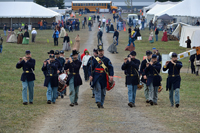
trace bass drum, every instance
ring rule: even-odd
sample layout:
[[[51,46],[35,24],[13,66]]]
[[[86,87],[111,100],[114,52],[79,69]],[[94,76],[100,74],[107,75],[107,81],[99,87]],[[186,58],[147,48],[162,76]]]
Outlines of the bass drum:
[[[60,92],[62,92],[67,86],[66,81],[68,76],[66,75],[68,74],[62,73],[64,74],[60,74],[58,78],[59,83],[58,90]]]

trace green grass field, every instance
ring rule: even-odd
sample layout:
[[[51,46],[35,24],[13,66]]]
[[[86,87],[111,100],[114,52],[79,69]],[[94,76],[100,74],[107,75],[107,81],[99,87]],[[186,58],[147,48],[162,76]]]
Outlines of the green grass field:
[[[44,76],[41,70],[42,62],[48,57],[47,52],[52,49],[54,50],[58,50],[62,49],[62,39],[59,39],[59,47],[53,47],[52,30],[40,31],[38,29],[38,34],[36,38],[36,43],[31,43],[28,45],[21,45],[10,43],[5,42],[6,38],[4,36],[3,52],[0,56],[0,98],[0,132],[21,132],[25,131],[34,120],[44,115],[47,110],[50,110],[54,107],[46,105],[46,89],[43,85],[44,80]],[[173,131],[176,132],[194,133],[199,132],[200,122],[200,95],[199,83],[200,77],[196,77],[196,76],[189,73],[182,73],[181,76],[182,78],[180,94],[181,100],[179,109],[171,108],[168,97],[168,92],[165,91],[165,89],[159,94],[159,106],[141,108],[146,112],[148,117],[154,117]],[[35,73],[36,77],[34,92],[34,105],[30,105],[26,106],[22,105],[22,87],[20,79],[22,70],[17,70],[15,66],[19,59],[19,58],[24,56],[25,50],[31,50],[32,56],[36,61]],[[159,41],[152,44],[148,42],[149,31],[146,29],[145,31],[141,31],[141,34],[144,40],[135,42],[136,45],[137,57],[141,60],[144,55],[146,50],[151,50],[153,46],[159,50],[161,54],[167,54],[170,52],[175,52],[179,53],[184,52],[186,48],[179,47],[178,41],[166,42],[161,42],[162,33],[160,31],[159,37]],[[123,58],[127,56],[129,52],[125,52],[124,49],[128,42],[128,33],[120,30],[120,37],[118,49],[119,54],[115,57],[119,59],[119,62],[123,62]],[[87,40],[88,37],[86,33],[88,33],[88,29],[84,29],[79,32],[74,32],[69,34],[70,38],[73,42],[76,35],[79,34],[81,39],[81,44],[84,44]],[[143,91],[139,91],[137,95],[139,97],[138,102],[144,104]],[[188,58],[181,60],[183,63],[183,69],[187,70],[188,64]],[[164,89],[165,87],[165,80],[167,76],[166,74],[162,74],[163,78],[163,83]],[[104,33],[109,37],[112,38],[112,34],[108,34]],[[112,39],[110,39],[108,43],[112,43]],[[1,29],[0,34],[4,35]],[[51,40],[47,43],[47,39]],[[66,55],[70,55],[69,51]]]

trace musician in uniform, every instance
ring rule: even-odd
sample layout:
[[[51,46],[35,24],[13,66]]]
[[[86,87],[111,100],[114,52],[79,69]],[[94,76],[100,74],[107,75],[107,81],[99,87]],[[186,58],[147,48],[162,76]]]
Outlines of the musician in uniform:
[[[134,57],[136,57],[136,52],[134,51],[132,51],[127,59],[126,57],[124,61],[124,62],[121,68],[126,72],[126,84],[128,88],[128,95],[129,101],[128,106],[133,107],[135,107],[135,100],[137,88],[137,86],[139,83],[139,74],[138,70],[140,65],[140,61]]]
[[[106,94],[106,89],[110,88],[109,87],[109,79],[111,83],[113,80],[114,70],[111,62],[108,58],[104,56],[104,52],[103,47],[102,45],[98,45],[98,57],[97,57],[94,59],[93,60],[89,70],[93,70],[91,71],[93,72],[89,71],[90,80],[92,83],[91,87],[94,88],[95,98],[98,108],[104,108],[104,102]]]
[[[80,60],[78,60],[78,56],[79,52],[75,50],[73,50],[72,53],[72,57],[70,57],[68,63],[67,61],[64,68],[65,70],[69,69],[69,74],[66,82],[69,87],[70,92],[69,93],[71,103],[70,106],[73,107],[74,105],[78,105],[78,100],[79,86],[82,85],[82,80],[80,76],[79,72],[81,65],[82,64]]]
[[[93,59],[96,59],[94,58],[98,57],[98,50],[97,49],[93,49],[93,56],[89,57],[91,58],[89,59],[87,64],[88,68],[91,68],[91,69],[88,69],[88,71],[92,71],[92,69],[91,65],[92,67],[92,63]],[[92,89],[92,94],[93,92],[92,98],[95,98],[94,89]],[[90,82],[90,85],[92,85],[92,82]]]
[[[146,64],[151,62],[152,52],[148,50],[147,52],[146,50],[146,54],[147,58],[142,61],[140,68],[140,75],[142,75],[141,81],[143,82],[144,88],[144,94],[146,99],[146,103],[149,103],[149,89],[146,84],[147,80],[147,75],[145,75],[145,72]]]
[[[60,62],[62,69],[61,68],[61,73],[65,72],[64,71],[65,59],[61,57],[60,56],[60,51],[56,50],[55,52],[55,56],[58,61]]]
[[[27,94],[27,86],[29,90],[29,104],[33,104],[34,88],[34,84],[35,76],[33,72],[35,68],[35,59],[32,59],[31,57],[31,53],[28,49],[25,53],[26,54],[25,57],[19,59],[19,61],[16,65],[16,68],[19,69],[23,67],[23,72],[21,77],[22,85],[23,89],[22,87],[22,93],[23,103],[24,105],[28,105]]]
[[[181,78],[180,75],[180,70],[182,67],[182,62],[178,61],[177,58],[177,54],[175,53],[172,54],[172,59],[171,61],[167,61],[163,68],[163,72],[164,71],[168,70],[167,87],[166,85],[167,89],[167,92],[169,88],[169,98],[171,103],[171,107],[174,107],[174,101],[173,99],[175,98],[175,102],[177,108],[179,107],[180,97],[179,93],[180,87]],[[174,90],[175,92],[175,97],[174,96]]]
[[[161,78],[159,74],[160,73],[161,65],[157,60],[157,55],[153,54],[155,55],[152,55],[152,59],[151,62],[146,64],[145,73],[146,76],[147,74],[147,82],[146,86],[147,85],[149,89],[149,103],[152,105],[157,105],[158,93],[158,89],[161,84],[160,85],[161,79]]]
[[[47,99],[47,104],[51,104],[51,101],[54,105],[55,104],[57,96],[58,84],[58,74],[59,74],[61,70],[61,66],[59,62],[57,60],[56,62],[55,56],[54,54],[50,54],[49,57],[49,59],[44,61],[43,64],[42,71],[44,72],[45,70],[45,77],[44,86],[48,87],[47,88],[47,94],[46,92]]]

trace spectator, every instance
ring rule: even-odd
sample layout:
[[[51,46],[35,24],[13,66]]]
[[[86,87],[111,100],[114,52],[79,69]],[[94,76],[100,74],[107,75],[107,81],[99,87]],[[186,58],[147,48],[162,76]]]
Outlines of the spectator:
[[[3,43],[3,38],[1,37],[1,33],[0,36],[0,53],[2,53],[3,45],[2,47]]]
[[[97,34],[98,42],[99,45],[99,39],[101,41],[101,45],[103,43],[102,40],[103,33],[99,27],[99,30]]]
[[[155,30],[156,41],[158,41],[158,37],[159,31],[157,27]]]
[[[46,20],[43,21],[44,28],[46,31],[47,25],[47,24]]]
[[[4,36],[6,36],[7,27],[4,23],[3,29],[4,33]]]
[[[191,41],[189,37],[188,35],[187,39],[188,40],[184,42],[187,43],[187,48],[191,48]]]
[[[54,39],[54,46],[58,46],[58,43],[59,33],[57,29],[56,28],[52,36]]]
[[[32,35],[32,42],[35,42],[36,34],[37,36],[37,31],[35,29],[34,27],[31,33]]]
[[[82,63],[81,69],[82,67],[84,71],[85,82],[86,80],[86,83],[89,79],[88,71],[89,67],[87,66],[88,60],[89,60],[91,56],[90,56],[88,51],[86,49],[85,54],[85,56],[83,56]]]

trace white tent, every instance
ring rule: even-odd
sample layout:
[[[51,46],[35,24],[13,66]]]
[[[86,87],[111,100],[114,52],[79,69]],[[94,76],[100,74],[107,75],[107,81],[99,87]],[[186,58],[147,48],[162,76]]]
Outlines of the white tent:
[[[143,16],[147,17],[146,16],[146,11],[151,9],[158,4],[162,5],[169,4],[176,4],[180,2],[170,2],[172,1],[160,2],[156,1],[156,2],[148,6],[143,8]]]
[[[177,22],[182,22],[190,24],[194,24],[197,18],[200,18],[200,9],[199,11],[200,0],[185,0],[181,2],[177,4],[177,5],[170,8],[166,10],[161,11],[163,12],[158,13],[155,15],[156,17],[160,16],[164,14],[168,14],[168,15],[173,17],[177,19]]]
[[[9,20],[8,18],[11,18],[11,22],[12,24],[12,19],[17,18],[15,19],[24,18],[28,18],[30,22],[30,17],[31,19],[36,18],[55,18],[57,21],[60,20],[62,15],[49,9],[48,9],[33,2],[0,2],[0,18],[2,19]],[[0,20],[2,21],[4,20]]]
[[[182,29],[182,26],[192,26],[187,24],[179,22],[179,23],[175,23],[174,25],[177,25],[176,29],[173,31],[172,35],[176,36],[177,38],[180,38],[181,35],[181,29]],[[171,24],[170,26],[174,26]],[[168,26],[169,26],[169,25]]]
[[[200,30],[196,30],[195,32],[194,30],[191,40],[191,47],[197,46],[195,47],[200,46]]]
[[[200,34],[195,35],[195,37],[192,36],[194,36],[194,32],[200,30],[200,27],[198,26],[183,26],[181,32],[181,37],[179,42],[180,46],[185,47],[187,47],[187,44],[184,42],[187,40],[187,36],[191,37],[189,38],[194,38],[196,39],[192,42],[191,47],[195,46],[193,44],[197,45],[199,42],[197,41],[199,40],[195,38],[198,38],[200,38],[198,35]],[[199,44],[198,46],[200,46]]]
[[[158,13],[163,11],[164,10],[168,9],[176,4],[158,4],[152,8],[149,12],[148,11],[146,16],[147,20],[147,23],[151,22],[149,21],[151,20],[155,17],[153,16]]]

